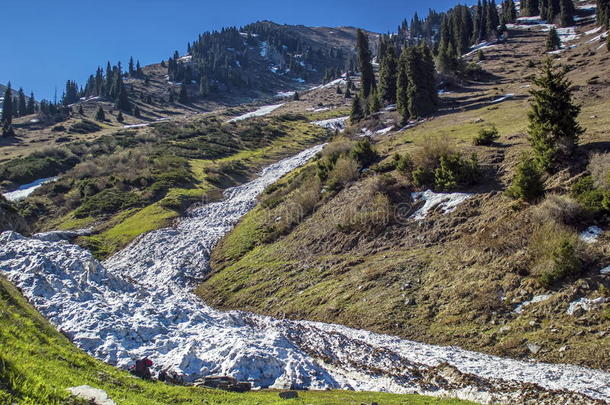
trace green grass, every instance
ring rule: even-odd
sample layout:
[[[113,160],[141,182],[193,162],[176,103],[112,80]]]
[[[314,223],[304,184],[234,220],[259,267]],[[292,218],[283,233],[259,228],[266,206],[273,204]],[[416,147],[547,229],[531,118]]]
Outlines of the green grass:
[[[241,394],[200,388],[172,386],[157,382],[144,381],[133,377],[126,372],[107,365],[90,357],[75,347],[32,308],[13,286],[4,279],[0,278],[0,362],[0,405],[25,404],[29,405],[80,404],[86,403],[70,398],[66,388],[85,384],[105,390],[117,404],[149,405],[164,404],[310,404],[356,404],[376,402],[386,405],[404,404],[409,405],[447,405],[468,404],[469,402],[412,395],[401,395],[344,391],[315,391],[299,392],[299,399],[281,400],[276,391],[257,391]]]

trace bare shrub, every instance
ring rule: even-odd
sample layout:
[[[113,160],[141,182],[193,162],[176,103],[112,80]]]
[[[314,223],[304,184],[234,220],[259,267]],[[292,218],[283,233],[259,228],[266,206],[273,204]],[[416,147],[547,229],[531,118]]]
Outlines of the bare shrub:
[[[606,189],[610,188],[610,154],[604,153],[596,153],[591,156],[589,163],[588,169],[592,176],[594,181],[594,185],[598,188]]]
[[[358,177],[359,171],[358,165],[356,161],[352,158],[348,156],[340,156],[337,161],[329,176],[330,183],[336,185],[344,185],[350,182]]]
[[[455,151],[448,137],[444,136],[438,136],[434,137],[426,137],[422,146],[422,147],[413,154],[413,161],[416,167],[429,171],[435,170],[441,157],[453,154]]]
[[[534,219],[537,223],[542,224],[549,222],[554,222],[560,225],[574,225],[581,221],[586,215],[585,211],[579,203],[571,197],[563,195],[551,194],[546,197],[542,203],[534,207],[532,214]]]

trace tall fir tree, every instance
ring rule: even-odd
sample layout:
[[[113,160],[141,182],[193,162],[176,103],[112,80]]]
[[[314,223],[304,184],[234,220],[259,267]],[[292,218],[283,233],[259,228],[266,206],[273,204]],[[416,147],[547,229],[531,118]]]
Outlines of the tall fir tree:
[[[116,108],[122,111],[131,111],[131,104],[127,91],[123,82],[121,81],[119,85],[118,95],[117,97],[116,104]]]
[[[182,83],[180,89],[178,101],[183,104],[187,104],[189,101],[187,87],[185,83]]]
[[[408,122],[410,117],[409,108],[409,98],[408,94],[409,78],[408,63],[410,56],[411,49],[407,47],[404,47],[401,53],[398,64],[397,83],[397,109],[401,117],[401,125],[406,125]]]
[[[547,36],[546,43],[546,50],[549,51],[553,51],[557,50],[561,48],[561,41],[555,27],[551,27]]]
[[[350,121],[352,124],[356,123],[360,121],[364,118],[364,113],[362,107],[360,96],[357,93],[353,98],[351,111],[350,116]]]
[[[572,85],[566,77],[566,70],[555,67],[551,58],[547,58],[544,63],[538,76],[532,80],[537,87],[529,92],[533,98],[528,116],[529,120],[528,133],[530,142],[534,150],[536,158],[542,168],[548,171],[552,170],[564,159],[571,157],[578,142],[579,136],[585,131],[576,120],[580,112],[580,107],[575,104],[572,99]]]
[[[376,87],[375,77],[372,64],[372,58],[367,35],[360,29],[357,32],[357,48],[359,67],[361,75],[361,95],[364,100],[368,99],[369,94],[371,93],[372,89]]]
[[[398,63],[394,46],[392,45],[387,46],[382,56],[380,70],[379,86],[380,96],[383,101],[392,104],[396,103],[397,66]]]
[[[560,6],[559,23],[563,27],[573,26],[575,22],[574,19],[575,10],[574,5],[572,0],[560,0]]]
[[[29,96],[26,110],[27,108],[27,114],[34,114],[36,111],[36,104],[33,91],[32,93],[31,91],[30,98]]]
[[[27,115],[27,111],[26,98],[24,92],[22,88],[20,88],[18,92],[18,100],[17,104],[18,116],[23,116]]]
[[[11,83],[9,82],[5,91],[4,96],[3,106],[2,113],[2,121],[3,127],[7,127],[12,125],[13,115],[14,114],[13,107],[13,98],[12,94]]]

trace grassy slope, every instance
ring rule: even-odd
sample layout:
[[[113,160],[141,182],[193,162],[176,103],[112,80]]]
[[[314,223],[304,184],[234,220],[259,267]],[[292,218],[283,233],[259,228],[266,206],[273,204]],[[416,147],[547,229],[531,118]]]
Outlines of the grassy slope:
[[[514,306],[536,294],[545,293],[528,274],[527,242],[532,230],[531,210],[515,211],[513,203],[499,193],[510,180],[518,157],[527,149],[527,76],[533,72],[527,65],[528,59],[538,60],[544,35],[511,33],[509,44],[486,50],[485,68],[495,74],[495,79],[445,96],[445,103],[455,107],[413,129],[381,139],[375,146],[387,158],[397,152],[416,152],[428,137],[442,135],[467,152],[477,152],[481,161],[494,177],[474,191],[489,192],[464,204],[452,215],[431,217],[420,225],[412,223],[374,235],[338,232],[334,215],[345,211],[364,187],[362,180],[317,209],[315,213],[288,234],[270,242],[267,237],[268,218],[276,218],[261,206],[250,212],[214,252],[213,273],[197,292],[210,304],[224,308],[236,308],[275,315],[335,322],[436,344],[454,344],[471,349],[520,358],[532,356],[543,361],[566,362],[604,368],[610,368],[609,358],[598,355],[600,350],[610,350],[610,341],[603,338],[603,331],[610,328],[608,311],[592,311],[579,318],[566,315],[567,303],[584,292],[594,297],[603,292],[600,281],[592,275],[603,263],[591,264],[585,282],[570,283],[556,293],[554,299],[531,307],[519,317],[511,313]],[[610,127],[610,117],[604,113],[610,104],[608,80],[595,86],[586,85],[590,77],[608,69],[606,56],[602,53],[592,57],[584,50],[577,48],[561,61],[574,66],[569,78],[579,87],[575,98],[584,105],[580,119],[588,130],[580,142],[587,150],[599,147]],[[472,140],[479,128],[491,124],[497,125],[502,138],[495,147],[473,147]],[[527,350],[526,341],[542,344],[543,350],[534,356]],[[515,98],[494,105],[489,102],[509,93],[517,94]],[[552,178],[550,186],[565,193],[565,183]],[[603,243],[592,249],[601,257],[608,252]],[[512,66],[507,69],[504,55],[514,56],[516,51],[523,55],[511,59]]]
[[[30,306],[13,286],[0,277],[0,376],[0,404],[30,404],[34,405],[82,403],[68,398],[66,388],[85,384],[105,390],[117,404],[189,404],[193,403],[214,404],[263,404],[286,403],[273,391],[263,391],[244,394],[229,393],[217,390],[172,386],[156,382],[148,382],[132,377],[127,373],[93,359],[73,346],[64,336],[59,333]],[[296,404],[356,404],[375,401],[385,404],[411,404],[415,405],[434,404],[468,404],[464,401],[443,400],[413,395],[398,395],[375,393],[359,393],[343,391],[332,391],[316,392],[299,392],[300,399],[289,401]]]

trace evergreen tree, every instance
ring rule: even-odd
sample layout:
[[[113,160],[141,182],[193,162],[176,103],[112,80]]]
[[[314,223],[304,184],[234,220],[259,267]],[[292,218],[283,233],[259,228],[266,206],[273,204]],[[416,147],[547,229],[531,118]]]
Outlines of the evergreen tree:
[[[381,103],[379,94],[377,89],[374,89],[369,97],[370,98],[369,103],[369,112],[372,114],[379,112],[381,109]]]
[[[28,100],[27,107],[27,114],[34,114],[36,111],[36,104],[33,91],[31,94]]]
[[[128,72],[130,76],[134,76],[135,70],[134,66],[134,62],[133,57],[130,57],[129,63],[128,66]]]
[[[541,173],[536,163],[533,159],[524,156],[517,168],[516,174],[512,181],[511,186],[505,191],[508,195],[514,198],[532,202],[536,200],[544,194],[544,182],[543,184]]]
[[[350,120],[352,124],[360,121],[364,118],[364,114],[361,103],[361,99],[360,99],[359,95],[355,95],[353,99],[351,111],[350,116]]]
[[[344,97],[347,99],[349,99],[353,96],[352,95],[349,85],[346,89]]]
[[[181,86],[180,90],[179,97],[178,101],[182,104],[187,104],[189,100],[187,91],[187,87],[185,83],[182,83]]]
[[[342,89],[340,85],[338,85],[336,89],[336,93],[339,95],[342,95],[343,93]]]
[[[546,170],[552,170],[562,159],[571,157],[578,142],[579,137],[584,131],[576,120],[581,108],[572,102],[572,88],[564,69],[556,69],[551,58],[546,58],[539,75],[532,82],[538,87],[530,91],[533,98],[530,111],[528,115],[529,121],[528,132],[530,142],[534,150],[536,158],[542,168]]]
[[[399,58],[397,78],[397,109],[401,117],[401,125],[406,125],[410,117],[409,108],[408,85],[409,87],[409,64],[408,66],[409,55],[411,51],[409,47],[404,47]]]
[[[102,107],[103,106],[99,106],[95,117],[96,120],[101,122],[105,121],[105,113]]]
[[[295,101],[299,101],[300,97],[298,92],[295,91],[293,96],[293,100]]]
[[[136,104],[136,106],[134,106],[134,110],[133,111],[134,117],[139,118],[141,118],[141,113],[139,108]]]
[[[597,10],[597,25],[603,26],[607,29],[610,28],[610,0],[596,0]]]
[[[119,123],[123,123],[124,121],[124,117],[121,111],[119,111],[117,116],[117,120]]]
[[[540,14],[539,1],[540,0],[523,0],[521,3],[521,8],[520,15],[523,16],[535,16]]]
[[[128,96],[125,86],[122,81],[120,81],[119,86],[117,99],[116,104],[116,108],[123,111],[130,111],[131,109],[131,103]]]
[[[379,84],[380,96],[383,101],[392,104],[396,103],[397,66],[396,52],[393,46],[388,46],[381,60]]]
[[[27,111],[26,98],[24,92],[22,88],[20,88],[18,92],[18,100],[17,104],[18,114],[19,116],[23,116],[27,115]]]
[[[575,10],[574,5],[572,0],[560,0],[560,25],[563,27],[574,26],[574,18]]]
[[[2,121],[3,127],[7,127],[12,125],[13,113],[13,98],[12,94],[11,83],[9,82],[5,91],[4,96],[3,106],[2,113]]]
[[[548,34],[546,42],[546,50],[549,51],[553,51],[557,50],[561,48],[561,42],[556,29],[555,27],[551,27]]]
[[[78,112],[82,117],[84,114],[84,112],[82,104],[79,104]]]
[[[368,38],[364,32],[360,28],[357,32],[357,48],[359,67],[361,75],[361,97],[366,100],[371,92],[376,86],[375,77],[371,60],[372,60],[371,51],[370,51]]]

